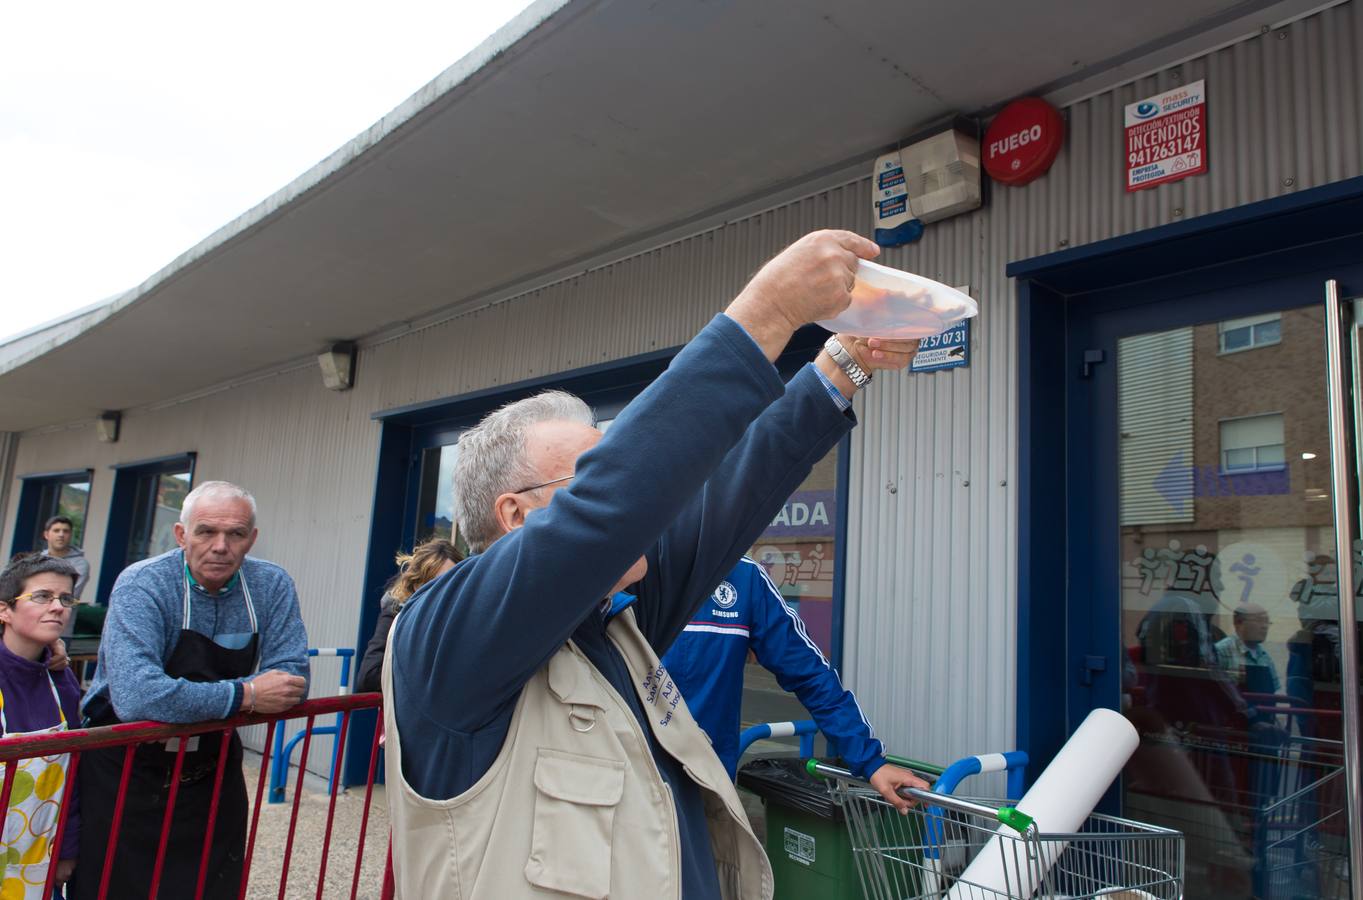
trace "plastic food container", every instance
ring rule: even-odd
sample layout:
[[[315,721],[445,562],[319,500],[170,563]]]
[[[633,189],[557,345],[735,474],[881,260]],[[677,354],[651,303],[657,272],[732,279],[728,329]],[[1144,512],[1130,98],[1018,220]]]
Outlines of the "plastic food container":
[[[862,260],[859,264],[850,306],[835,318],[816,323],[830,331],[864,337],[899,339],[923,338],[942,333],[961,321],[978,314],[978,304],[967,295],[951,287],[921,276]]]

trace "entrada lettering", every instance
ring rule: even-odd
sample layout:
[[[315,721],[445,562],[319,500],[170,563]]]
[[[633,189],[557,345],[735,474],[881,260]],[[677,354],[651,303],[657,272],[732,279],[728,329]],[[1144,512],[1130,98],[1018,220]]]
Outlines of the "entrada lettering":
[[[823,501],[816,501],[812,507],[806,503],[797,501],[785,505],[782,510],[772,521],[771,526],[800,526],[821,524],[825,525],[830,524],[829,516]]]

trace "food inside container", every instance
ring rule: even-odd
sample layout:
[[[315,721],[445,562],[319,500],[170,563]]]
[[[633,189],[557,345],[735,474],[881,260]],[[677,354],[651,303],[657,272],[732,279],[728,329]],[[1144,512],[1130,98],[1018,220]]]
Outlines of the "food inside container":
[[[850,306],[836,317],[816,323],[830,331],[865,337],[900,339],[922,338],[942,333],[963,320],[978,315],[978,304],[967,295],[951,287],[921,276],[863,260],[859,263]]]

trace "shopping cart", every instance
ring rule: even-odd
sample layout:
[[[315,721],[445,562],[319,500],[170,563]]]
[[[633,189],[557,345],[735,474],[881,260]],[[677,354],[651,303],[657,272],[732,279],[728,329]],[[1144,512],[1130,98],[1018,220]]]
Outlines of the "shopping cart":
[[[1299,755],[1285,754],[1278,795],[1258,809],[1255,833],[1257,860],[1255,883],[1257,895],[1266,898],[1291,897],[1307,895],[1326,900],[1349,897],[1348,852],[1345,818],[1343,766],[1326,764],[1306,757],[1306,752],[1298,751]]]
[[[1229,873],[1239,870],[1253,879],[1243,892],[1267,900],[1293,900],[1300,897],[1334,900],[1349,897],[1347,811],[1341,740],[1312,736],[1313,731],[1338,734],[1338,710],[1308,708],[1291,697],[1249,694],[1245,697],[1257,702],[1259,728],[1250,729],[1200,724],[1142,736],[1146,749],[1160,751],[1166,759],[1182,760],[1206,788],[1201,798],[1178,796],[1177,791],[1147,784],[1142,791],[1147,805],[1184,833],[1186,847],[1195,860],[1219,860]]]
[[[870,900],[1020,900],[1103,897],[1109,900],[1177,900],[1183,895],[1183,841],[1180,832],[1093,813],[1078,833],[1049,833],[1020,810],[994,800],[953,796],[960,772],[1010,771],[1010,793],[1021,785],[1017,774],[1026,763],[1025,754],[1013,753],[969,758],[949,767],[931,791],[908,789],[902,795],[917,802],[908,815],[901,815],[871,786],[845,770],[810,759],[809,773],[829,780],[831,794],[842,804],[864,896]],[[976,859],[981,862],[966,879],[966,871]]]
[[[1303,896],[1332,900],[1349,896],[1348,847],[1342,740],[1316,736],[1320,733],[1339,734],[1339,710],[1310,708],[1291,696],[1246,693],[1244,698],[1256,704],[1259,720],[1277,727],[1242,737],[1238,747],[1248,760],[1245,768],[1255,862],[1254,894],[1270,900]]]

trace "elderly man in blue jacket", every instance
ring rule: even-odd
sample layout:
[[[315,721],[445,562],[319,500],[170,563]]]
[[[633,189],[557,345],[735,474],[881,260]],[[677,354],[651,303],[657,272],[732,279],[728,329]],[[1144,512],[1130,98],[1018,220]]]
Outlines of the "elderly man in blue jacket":
[[[698,609],[662,661],[680,687],[694,718],[711,738],[715,752],[734,778],[738,761],[743,673],[749,651],[776,677],[781,687],[795,695],[855,775],[868,780],[888,798],[909,772],[886,763],[883,748],[853,694],[843,686],[838,675],[809,636],[803,622],[787,604],[763,566],[745,556]]]
[[[809,234],[769,262],[602,435],[584,404],[560,392],[509,404],[461,436],[454,479],[456,518],[474,554],[414,594],[394,623],[383,677],[395,870],[399,896],[532,897],[547,891],[586,897],[645,896],[705,900],[770,897],[770,870],[747,829],[733,789],[655,653],[664,651],[816,462],[856,423],[847,404],[869,369],[903,369],[917,343],[839,338],[786,385],[772,365],[798,327],[835,316],[849,305],[858,259],[876,256],[878,246],[848,231]],[[629,586],[639,601],[613,617],[609,597]]]

